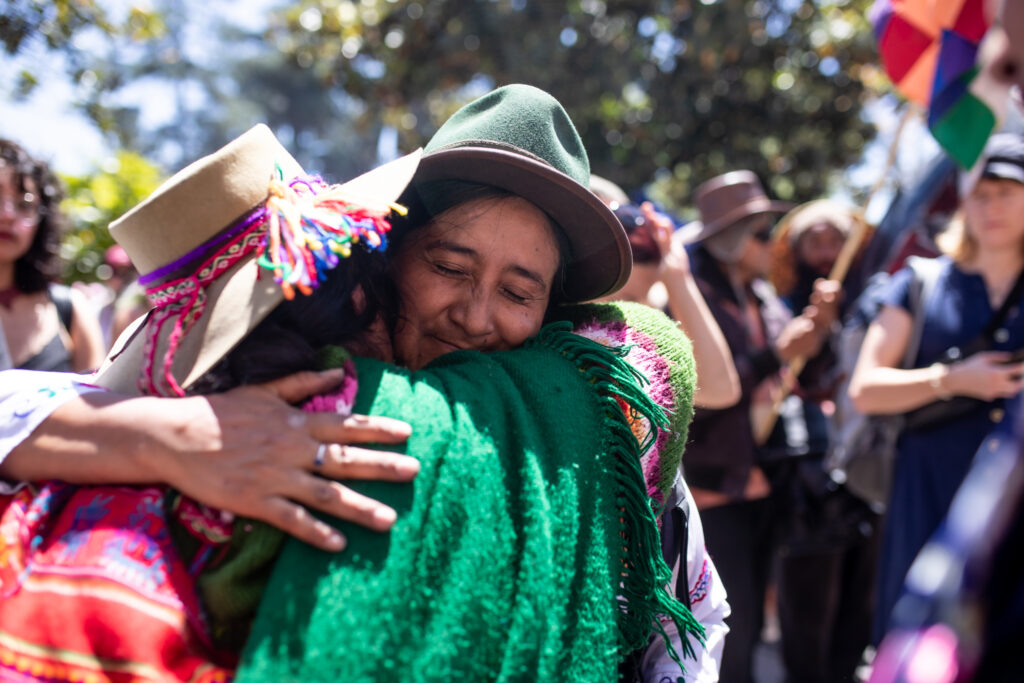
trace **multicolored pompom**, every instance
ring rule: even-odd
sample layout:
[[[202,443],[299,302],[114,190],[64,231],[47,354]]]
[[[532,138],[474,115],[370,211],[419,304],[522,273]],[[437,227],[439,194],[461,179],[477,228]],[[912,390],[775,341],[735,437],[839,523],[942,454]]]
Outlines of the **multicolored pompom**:
[[[268,228],[265,241],[259,250],[258,264],[263,268],[272,271],[286,298],[294,298],[296,290],[308,296],[326,277],[326,272],[337,266],[340,260],[350,255],[352,245],[358,243],[371,250],[386,249],[386,234],[391,229],[387,217],[391,210],[405,215],[405,208],[392,204],[384,211],[369,208],[345,193],[343,186],[327,186],[320,178],[296,179],[287,184],[279,177],[271,183],[266,204]]]

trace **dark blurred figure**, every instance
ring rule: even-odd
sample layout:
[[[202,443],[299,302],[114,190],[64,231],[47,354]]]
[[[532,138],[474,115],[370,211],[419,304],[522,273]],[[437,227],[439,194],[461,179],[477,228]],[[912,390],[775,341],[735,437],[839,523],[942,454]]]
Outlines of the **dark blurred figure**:
[[[694,200],[702,220],[684,228],[684,239],[692,244],[691,260],[694,277],[729,345],[741,383],[741,399],[735,406],[720,410],[698,409],[695,415],[685,461],[686,476],[704,522],[706,543],[729,594],[732,612],[721,672],[721,681],[752,681],[752,652],[760,637],[767,580],[774,546],[771,488],[763,467],[768,467],[789,451],[810,448],[788,443],[786,421],[780,420],[765,445],[755,443],[752,413],[773,405],[780,383],[779,372],[783,364],[797,357],[816,356],[835,318],[836,290],[819,285],[815,294],[821,302],[793,317],[765,279],[771,260],[771,233],[776,217],[792,207],[769,200],[754,173],[739,170],[713,178],[696,189]]]
[[[45,163],[32,158],[18,143],[0,139],[0,329],[13,367],[36,370],[58,370],[82,372],[96,368],[103,358],[104,348],[98,323],[84,299],[69,288],[54,283],[59,273],[58,251],[63,219],[59,206],[63,190]]]
[[[872,508],[839,483],[844,478],[831,472],[826,456],[835,434],[832,424],[843,367],[839,365],[837,330],[827,336],[818,354],[808,359],[799,392],[803,400],[803,422],[808,432],[806,454],[781,460],[774,469],[773,496],[778,508],[779,557],[777,567],[778,605],[784,660],[789,681],[851,681],[870,637],[879,518]],[[781,219],[775,230],[771,279],[779,295],[794,314],[816,304],[814,294],[816,284],[829,276],[848,239],[869,237],[871,232],[860,213],[834,200],[817,200],[797,207]]]

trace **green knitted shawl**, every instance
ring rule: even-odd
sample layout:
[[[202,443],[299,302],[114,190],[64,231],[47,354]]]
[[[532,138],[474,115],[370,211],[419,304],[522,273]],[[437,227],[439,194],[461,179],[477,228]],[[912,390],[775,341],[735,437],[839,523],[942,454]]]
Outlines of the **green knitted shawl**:
[[[664,590],[670,573],[662,558],[656,522],[641,465],[641,453],[653,446],[657,431],[635,437],[637,420],[657,428],[668,426],[666,415],[645,393],[643,379],[624,357],[631,347],[613,348],[571,333],[569,323],[554,323],[522,349],[494,354],[463,352],[447,355],[417,373],[371,360],[356,359],[359,387],[355,412],[406,419],[415,426],[405,450],[419,458],[423,468],[413,484],[365,483],[358,490],[395,507],[400,517],[389,535],[376,533],[342,521],[331,520],[349,539],[349,548],[339,555],[322,552],[291,538],[286,541],[268,582],[238,672],[239,682],[520,680],[612,681],[623,653],[645,645],[661,614],[674,620],[682,633],[704,634],[687,609]],[[691,398],[694,378],[688,342],[676,331],[687,388],[676,396]],[[691,405],[676,405],[674,425],[684,441]],[[273,532],[261,527],[250,540],[269,533],[265,548],[275,547]],[[678,466],[678,459],[657,465],[668,472]],[[671,336],[674,325],[657,322]]]

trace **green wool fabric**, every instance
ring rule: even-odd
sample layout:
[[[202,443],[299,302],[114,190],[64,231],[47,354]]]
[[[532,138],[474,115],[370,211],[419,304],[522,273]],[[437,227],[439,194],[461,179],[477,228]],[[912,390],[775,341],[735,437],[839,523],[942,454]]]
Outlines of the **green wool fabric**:
[[[357,359],[359,389],[355,412],[391,416],[415,424],[405,450],[421,459],[422,471],[412,484],[364,483],[359,490],[396,508],[400,517],[390,533],[382,535],[336,519],[331,522],[349,538],[349,548],[339,554],[325,553],[288,538],[268,583],[237,674],[241,683],[292,681],[614,681],[622,654],[645,645],[660,613],[674,618],[680,630],[702,637],[703,631],[686,608],[665,592],[670,573],[662,558],[656,524],[640,469],[640,448],[651,445],[653,434],[639,445],[622,413],[623,403],[657,425],[666,425],[665,415],[644,394],[642,380],[617,352],[569,332],[569,323],[554,323],[524,348],[501,353],[460,352],[446,356],[415,373],[371,360]],[[683,359],[692,379],[692,357]]]

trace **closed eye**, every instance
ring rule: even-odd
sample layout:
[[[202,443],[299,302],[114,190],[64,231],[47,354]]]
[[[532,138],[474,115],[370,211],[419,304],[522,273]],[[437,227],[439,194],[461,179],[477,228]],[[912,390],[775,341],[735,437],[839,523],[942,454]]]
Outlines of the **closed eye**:
[[[435,270],[439,273],[446,276],[461,276],[465,274],[465,272],[459,268],[436,262],[432,264]]]
[[[515,303],[520,304],[526,304],[533,300],[531,296],[523,295],[508,289],[504,289],[505,296]]]

